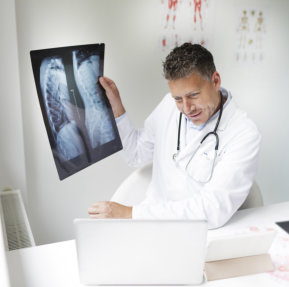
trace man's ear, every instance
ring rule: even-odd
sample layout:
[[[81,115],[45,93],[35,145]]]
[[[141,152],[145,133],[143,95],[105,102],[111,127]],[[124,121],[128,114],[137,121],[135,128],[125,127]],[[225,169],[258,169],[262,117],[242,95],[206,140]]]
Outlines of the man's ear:
[[[212,80],[213,84],[217,91],[218,89],[219,91],[219,89],[221,85],[221,79],[219,73],[216,71],[215,71],[212,76]]]

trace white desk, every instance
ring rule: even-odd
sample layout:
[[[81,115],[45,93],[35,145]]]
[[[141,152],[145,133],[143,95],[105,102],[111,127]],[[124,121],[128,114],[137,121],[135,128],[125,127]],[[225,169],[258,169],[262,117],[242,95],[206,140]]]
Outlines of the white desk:
[[[84,286],[79,283],[76,254],[75,244],[74,240],[58,243],[45,245],[29,248],[8,252],[8,262],[11,285],[13,287],[61,287]],[[215,230],[209,231],[209,237],[232,232],[241,228],[256,227],[268,227],[273,226],[275,221],[282,221],[289,220],[289,202],[266,206],[259,208],[255,208],[238,211],[225,227]],[[289,248],[289,235],[280,229],[280,234],[273,245],[280,244],[280,240],[284,240],[283,244],[288,245],[286,255],[287,259],[282,263],[282,267],[278,266],[281,271],[277,270],[274,274],[266,273],[208,282],[202,285],[207,287],[236,287],[240,286],[244,287],[269,286],[289,286]],[[278,278],[277,276],[287,277],[287,280]],[[280,272],[287,270],[288,267],[288,272]]]

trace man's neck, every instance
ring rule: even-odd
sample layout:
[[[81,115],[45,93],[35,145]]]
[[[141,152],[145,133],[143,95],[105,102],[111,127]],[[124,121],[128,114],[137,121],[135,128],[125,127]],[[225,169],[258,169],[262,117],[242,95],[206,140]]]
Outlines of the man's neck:
[[[221,107],[221,103],[222,103],[223,107],[227,99],[227,97],[225,97],[220,93],[222,92],[218,91],[218,98],[219,98],[217,107],[216,109],[210,118],[216,114],[220,109]],[[221,102],[223,101],[223,103]]]

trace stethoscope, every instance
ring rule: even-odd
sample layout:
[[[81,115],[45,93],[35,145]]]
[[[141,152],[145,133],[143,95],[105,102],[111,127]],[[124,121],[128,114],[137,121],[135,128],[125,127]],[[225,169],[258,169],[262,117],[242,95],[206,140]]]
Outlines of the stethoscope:
[[[222,116],[223,108],[223,96],[220,90],[220,95],[221,101],[220,110],[217,122],[213,131],[206,134],[201,140],[199,145],[195,151],[191,156],[187,164],[186,165],[185,170],[187,171],[190,163],[201,146],[204,142],[210,135],[214,135],[216,140],[215,149],[215,153],[212,166],[209,177],[205,180],[203,181],[199,181],[204,183],[209,182],[212,176],[215,162],[219,146],[219,137],[217,133],[217,130]],[[182,116],[182,112],[180,112],[178,130],[177,149],[176,153],[173,154],[173,159],[176,163],[179,154],[180,152],[180,136],[181,128]]]

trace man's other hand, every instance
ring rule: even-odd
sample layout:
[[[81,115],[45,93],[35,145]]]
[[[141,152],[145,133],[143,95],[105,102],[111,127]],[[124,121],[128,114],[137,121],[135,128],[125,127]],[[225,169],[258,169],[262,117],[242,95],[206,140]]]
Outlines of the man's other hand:
[[[92,205],[88,210],[88,212],[91,218],[98,218],[96,219],[105,218],[132,218],[132,207],[127,206],[119,204],[115,202],[108,201],[105,201],[101,202],[97,202],[93,204]]]

